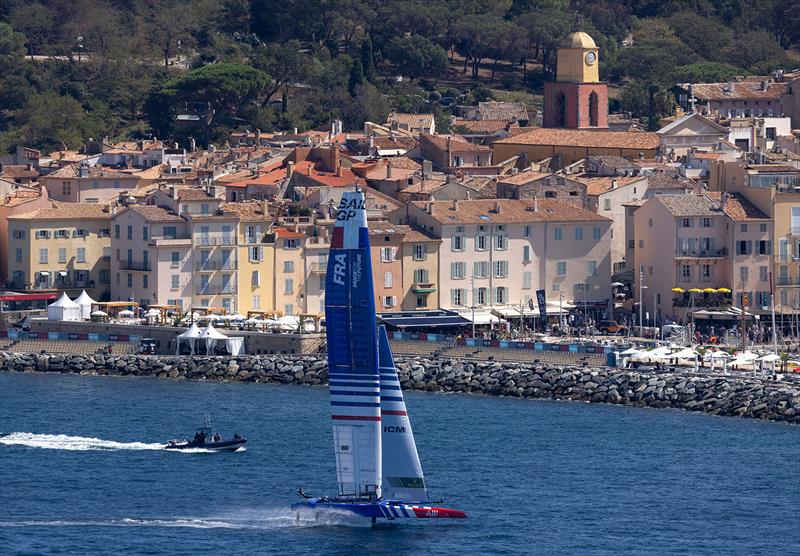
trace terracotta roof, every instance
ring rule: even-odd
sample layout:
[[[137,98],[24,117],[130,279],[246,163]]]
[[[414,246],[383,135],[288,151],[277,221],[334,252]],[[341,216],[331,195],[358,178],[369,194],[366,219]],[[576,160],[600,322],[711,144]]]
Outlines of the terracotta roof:
[[[602,148],[654,150],[658,148],[660,143],[659,137],[656,133],[635,131],[631,132],[600,130],[588,130],[545,128],[534,128],[527,132],[498,140],[494,144],[537,145],[583,147]]]
[[[153,222],[182,222],[185,220],[173,212],[167,210],[162,207],[154,205],[132,205],[126,209],[137,213],[147,220]],[[122,214],[123,211],[117,214]]]
[[[519,102],[507,102],[487,101],[478,103],[478,117],[482,120],[502,120],[506,122],[513,120],[528,120],[528,112],[525,103]]]
[[[443,151],[448,150],[448,141],[450,145],[451,152],[459,153],[464,152],[493,152],[490,147],[475,144],[464,140],[458,136],[434,135],[424,134],[420,136],[421,141],[426,140],[433,144],[437,148]]]
[[[33,179],[39,176],[39,172],[32,168],[28,168],[27,165],[3,165],[1,176],[6,178],[15,179],[29,178]]]
[[[709,83],[691,84],[693,95],[700,101],[743,100],[780,100],[782,96],[787,93],[789,84],[786,82],[778,83],[772,82],[766,91],[762,90],[760,81],[749,81],[743,82],[739,81],[734,83],[732,93],[725,90],[727,83]],[[681,86],[688,91],[689,84],[685,84]]]
[[[465,128],[468,133],[485,133],[490,134],[505,130],[509,124],[508,120],[496,119],[471,120],[455,118],[452,122],[452,128],[455,129],[461,127]]]
[[[677,194],[673,195],[662,195],[655,197],[673,216],[679,217],[702,216],[718,216],[723,213],[719,208],[719,204],[706,195],[696,195]]]
[[[759,220],[768,220],[769,216],[763,212],[757,207],[744,197],[738,194],[729,194],[723,212],[734,221]],[[714,191],[716,192],[707,192],[704,194],[713,200],[718,204],[721,198],[722,192]]]
[[[180,189],[176,192],[176,199],[184,201],[193,201],[212,200],[216,198],[210,196],[204,189],[192,187]]]
[[[277,238],[283,239],[286,238],[306,238],[305,234],[291,230],[281,227],[275,227],[273,230]]]
[[[648,186],[648,191],[662,190],[687,189],[697,190],[701,188],[697,183],[692,180],[678,174],[671,174],[659,171],[650,174],[646,174]]]
[[[447,181],[443,179],[425,179],[415,183],[401,190],[401,193],[414,194],[428,194],[433,192],[444,186]]]
[[[273,220],[272,216],[269,212],[268,207],[266,214],[264,211],[264,203],[256,201],[246,201],[246,202],[224,203],[223,210],[225,214],[238,216],[239,220],[244,221]]]
[[[372,145],[377,148],[383,150],[388,150],[399,149],[409,151],[407,150],[412,150],[418,146],[419,142],[416,138],[398,136],[392,137],[379,136],[372,138]]]
[[[42,220],[74,220],[78,221],[82,219],[109,219],[110,215],[105,205],[78,203],[65,203],[52,201],[52,208],[42,208],[21,214],[9,216],[9,219]]]
[[[589,221],[606,222],[610,220],[595,213],[552,199],[526,200],[489,199],[485,200],[437,201],[431,202],[417,201],[412,203],[421,210],[425,211],[428,205],[431,209],[431,216],[442,224],[518,223],[531,222],[573,222]],[[500,211],[495,211],[499,205]]]
[[[622,187],[639,182],[643,182],[647,179],[646,176],[622,177],[604,177],[576,176],[575,179],[587,185],[586,193],[590,196],[598,196],[613,189],[613,182],[616,182],[616,187]]]
[[[407,226],[404,226],[405,231],[404,232],[403,243],[410,243],[433,242],[441,242],[441,240],[427,235],[427,234],[415,228]]]
[[[418,128],[422,127],[427,129],[432,125],[434,118],[434,114],[419,114],[397,113],[390,113],[387,118],[386,124],[389,125],[393,122],[396,122],[401,125],[406,125],[410,128]]]
[[[697,152],[689,154],[689,158],[698,159],[706,159],[713,160],[724,156],[724,153],[716,152]]]
[[[793,166],[788,165],[770,164],[764,164],[760,165],[752,164],[745,168],[749,170],[754,170],[758,172],[777,173],[800,173],[800,169]]]
[[[400,156],[385,159],[391,161],[393,168],[400,168],[412,170],[419,170],[421,167],[421,165],[412,159],[408,157]]]
[[[537,180],[553,175],[551,172],[541,172],[530,170],[525,171],[510,175],[502,176],[498,178],[498,182],[503,184],[518,185],[524,185]]]

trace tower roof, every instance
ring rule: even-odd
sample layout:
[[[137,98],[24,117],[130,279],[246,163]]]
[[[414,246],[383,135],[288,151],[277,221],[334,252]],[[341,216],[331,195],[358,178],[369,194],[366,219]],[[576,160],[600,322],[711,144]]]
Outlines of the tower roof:
[[[586,32],[573,32],[562,40],[559,46],[563,48],[575,48],[588,49],[597,48],[595,41]]]

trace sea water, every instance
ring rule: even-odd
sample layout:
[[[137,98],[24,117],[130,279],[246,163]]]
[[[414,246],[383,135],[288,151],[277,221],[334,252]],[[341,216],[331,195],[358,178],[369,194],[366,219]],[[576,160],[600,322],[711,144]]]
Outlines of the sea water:
[[[314,494],[335,494],[335,472],[326,388],[38,374],[0,374],[0,549],[5,554],[94,554],[124,552],[130,554],[610,554],[800,554],[800,427],[666,410],[441,394],[406,393],[421,459],[432,496],[468,513],[468,520],[403,521],[372,528],[363,521],[335,518],[323,523],[298,525],[290,509],[299,486]],[[233,453],[177,452],[161,449],[169,438],[193,435],[208,413],[216,429],[228,436],[237,431],[249,439],[245,450]]]

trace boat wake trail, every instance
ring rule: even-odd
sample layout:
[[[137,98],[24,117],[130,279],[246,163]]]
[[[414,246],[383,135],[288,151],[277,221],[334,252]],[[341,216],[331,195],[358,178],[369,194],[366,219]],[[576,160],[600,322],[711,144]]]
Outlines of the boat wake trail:
[[[0,445],[17,445],[37,448],[78,451],[101,450],[157,450],[164,449],[164,443],[120,442],[89,437],[45,434],[37,434],[22,432],[14,432],[4,436],[0,436]]]
[[[350,526],[357,525],[369,526],[368,520],[354,520],[351,514],[336,515],[330,512],[324,518],[313,521],[298,521],[295,513],[288,508],[273,508],[272,509],[246,510],[218,516],[194,517],[122,518],[100,519],[76,519],[20,520],[10,521],[0,520],[0,528],[51,527],[147,527],[172,528],[265,530],[300,527],[331,526],[344,525]]]

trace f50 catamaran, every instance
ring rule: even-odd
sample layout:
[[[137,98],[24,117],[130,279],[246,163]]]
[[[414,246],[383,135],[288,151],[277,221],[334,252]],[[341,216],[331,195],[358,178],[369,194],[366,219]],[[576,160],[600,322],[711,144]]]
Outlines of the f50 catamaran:
[[[299,520],[303,512],[340,511],[371,518],[374,524],[378,518],[466,518],[463,511],[432,506],[427,490],[403,396],[385,329],[377,327],[376,320],[369,239],[363,190],[344,193],[338,208],[328,261],[325,304],[330,392],[338,487],[338,495],[334,497],[309,497],[293,506]]]

